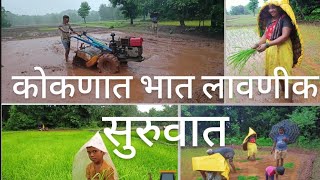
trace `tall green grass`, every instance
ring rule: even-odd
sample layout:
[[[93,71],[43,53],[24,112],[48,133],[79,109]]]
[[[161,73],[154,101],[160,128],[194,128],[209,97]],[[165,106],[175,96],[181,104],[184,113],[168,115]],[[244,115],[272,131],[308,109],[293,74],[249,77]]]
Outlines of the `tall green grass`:
[[[73,158],[82,145],[88,141],[96,132],[90,131],[50,131],[46,132],[30,131],[6,132],[2,132],[2,179],[8,179],[12,180],[19,179],[29,180],[60,179],[72,179],[72,168]],[[103,138],[120,177],[126,177],[123,179],[147,179],[149,171],[155,180],[160,178],[159,170],[177,170],[177,144],[170,145],[162,141],[163,136],[150,147],[143,142],[140,138],[132,137],[132,144],[136,149],[136,155],[133,159],[125,160],[118,157],[112,152],[116,147],[109,141],[105,135],[101,134]],[[113,136],[119,141],[121,145],[125,145],[125,136]],[[124,153],[119,147],[118,150]]]

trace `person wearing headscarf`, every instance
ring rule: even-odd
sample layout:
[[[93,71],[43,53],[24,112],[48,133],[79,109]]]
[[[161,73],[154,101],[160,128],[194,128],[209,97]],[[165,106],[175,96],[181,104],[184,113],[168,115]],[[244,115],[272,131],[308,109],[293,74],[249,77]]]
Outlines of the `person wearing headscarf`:
[[[258,18],[258,31],[261,38],[252,48],[260,52],[266,51],[265,70],[266,76],[274,76],[274,69],[277,67],[283,67],[286,71],[288,76],[292,76],[292,68],[300,64],[303,56],[303,44],[301,34],[293,11],[289,3],[289,0],[268,0],[262,7],[259,13]],[[292,101],[292,83],[293,82],[289,81],[289,100]],[[285,80],[280,80],[281,89],[284,91],[285,89]],[[287,75],[282,72],[278,72],[278,76],[282,76]]]
[[[107,149],[99,132],[97,132],[91,139],[82,146],[74,158],[72,174],[72,179],[83,180],[119,180],[118,175],[115,167],[109,154]]]
[[[257,138],[257,133],[251,128],[249,128],[249,132],[247,136],[245,138],[243,142],[243,149],[246,151],[248,151],[247,159],[250,160],[256,160],[257,148],[256,140]]]

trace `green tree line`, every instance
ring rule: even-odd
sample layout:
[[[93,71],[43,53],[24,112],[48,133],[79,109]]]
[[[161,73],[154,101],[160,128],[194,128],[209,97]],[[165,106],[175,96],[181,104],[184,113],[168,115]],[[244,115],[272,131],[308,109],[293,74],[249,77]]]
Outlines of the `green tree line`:
[[[73,23],[79,23],[83,21],[83,19],[79,14],[77,10],[66,10],[59,13],[52,13],[44,15],[19,15],[9,12],[11,11],[6,11],[4,7],[2,7],[2,13],[1,17],[2,27],[19,26],[42,25],[56,25],[62,23],[62,19],[63,15],[68,15],[70,18],[70,22]],[[93,21],[114,20],[120,20],[124,19],[124,18],[119,8],[107,7],[103,9],[100,8],[99,11],[95,11],[91,10],[85,17],[86,21],[93,22]]]
[[[296,106],[282,107],[262,106],[182,106],[182,116],[191,117],[230,117],[230,121],[226,123],[226,137],[243,140],[241,139],[246,136],[248,132],[248,128],[251,127],[257,132],[259,138],[267,138],[272,126],[281,121],[287,119],[289,119],[297,124],[300,129],[300,140],[307,142],[311,140],[320,139],[320,106],[314,106],[300,107]],[[198,122],[198,138],[202,137],[202,133],[207,127],[220,125],[215,122]],[[192,125],[187,123],[186,124],[186,139],[190,139],[192,135]],[[214,133],[209,137],[215,138],[219,138],[219,133]]]
[[[82,3],[78,10],[69,10],[58,13],[47,14],[42,16],[38,15],[35,16],[19,15],[4,11],[6,15],[6,20],[15,26],[47,24],[54,24],[61,23],[61,17],[66,14],[70,16],[71,22],[81,22],[82,18],[85,21],[94,21],[115,19],[116,20],[124,17],[130,20],[133,25],[136,18],[143,18],[144,21],[151,12],[159,12],[159,20],[178,20],[181,26],[185,26],[185,20],[199,20],[199,26],[204,26],[204,20],[211,20],[211,28],[218,30],[223,31],[224,21],[224,0],[109,0],[113,7],[108,7],[104,4],[100,5],[99,11],[90,11],[90,4],[83,2]]]
[[[295,14],[297,19],[301,20],[314,21],[320,21],[320,4],[319,0],[307,0],[309,1],[301,0],[289,0],[290,4]],[[231,15],[244,15],[251,14],[255,15],[260,9],[262,7],[258,7],[258,0],[250,0],[250,2],[246,5],[245,6],[241,5],[236,6],[232,6],[230,11],[228,13]]]
[[[4,130],[21,130],[36,129],[38,126],[43,124],[50,129],[53,128],[88,128],[109,126],[111,123],[102,121],[102,117],[177,117],[177,106],[172,106],[164,105],[162,111],[152,108],[147,112],[141,112],[136,105],[130,105],[124,106],[116,105],[108,106],[70,105],[35,105],[29,106],[25,105],[13,105],[9,106],[2,106],[2,126]],[[153,124],[161,126],[167,124],[164,122],[153,122]],[[132,125],[144,125],[144,122],[137,122]],[[124,126],[126,122],[119,122],[117,126]]]
[[[151,12],[159,12],[159,18],[163,20],[178,20],[181,26],[185,26],[185,20],[199,20],[199,27],[203,21],[207,19],[211,19],[211,27],[216,28],[222,28],[224,20],[224,0],[109,0],[114,7],[119,7],[123,14],[126,18],[130,19],[131,24],[133,24],[135,18],[139,17],[143,17],[143,20]]]

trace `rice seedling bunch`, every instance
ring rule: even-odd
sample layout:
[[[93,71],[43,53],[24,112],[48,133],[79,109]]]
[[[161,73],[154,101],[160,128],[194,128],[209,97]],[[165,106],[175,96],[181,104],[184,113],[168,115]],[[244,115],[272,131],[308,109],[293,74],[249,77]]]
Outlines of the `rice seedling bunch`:
[[[256,50],[251,48],[250,49],[242,50],[232,55],[227,58],[228,60],[228,64],[233,66],[234,69],[239,69],[237,70],[241,71],[245,65],[252,55],[256,53]]]

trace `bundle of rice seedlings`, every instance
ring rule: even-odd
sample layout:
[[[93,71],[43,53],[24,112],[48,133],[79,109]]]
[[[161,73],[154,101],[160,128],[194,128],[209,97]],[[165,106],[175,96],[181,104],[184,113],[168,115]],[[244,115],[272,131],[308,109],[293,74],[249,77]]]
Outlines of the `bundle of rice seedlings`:
[[[108,175],[107,174],[107,170],[103,170],[103,172],[101,173],[97,173],[94,175],[95,176],[91,178],[91,180],[95,180],[97,178],[100,180],[108,179],[110,179],[108,178],[113,176],[113,173]]]
[[[234,69],[239,69],[237,70],[241,71],[245,65],[252,55],[256,53],[256,50],[251,48],[250,49],[242,50],[232,55],[227,58],[228,60],[228,65],[232,65]]]

